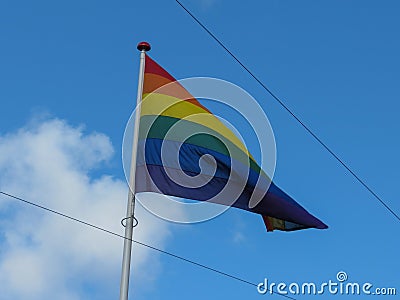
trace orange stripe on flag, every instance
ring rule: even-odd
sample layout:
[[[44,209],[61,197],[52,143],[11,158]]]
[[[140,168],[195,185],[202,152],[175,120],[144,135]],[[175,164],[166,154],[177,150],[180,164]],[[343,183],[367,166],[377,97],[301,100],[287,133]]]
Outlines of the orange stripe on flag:
[[[157,74],[149,73],[145,73],[144,78],[143,95],[153,93],[162,94],[170,96],[187,101],[201,108],[209,113],[212,113],[201,104],[177,81],[172,81],[169,79],[164,77]]]

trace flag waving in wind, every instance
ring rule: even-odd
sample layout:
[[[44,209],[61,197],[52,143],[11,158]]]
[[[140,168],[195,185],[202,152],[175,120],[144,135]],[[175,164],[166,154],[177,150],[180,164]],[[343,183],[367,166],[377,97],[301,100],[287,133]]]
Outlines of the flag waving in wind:
[[[166,71],[146,54],[143,87],[143,98],[141,106],[135,188],[136,192],[152,192],[189,199],[209,202],[236,207],[262,216],[268,231],[276,229],[286,231],[310,228],[326,229],[326,225],[308,212],[288,195],[276,186],[256,162],[240,139]]]

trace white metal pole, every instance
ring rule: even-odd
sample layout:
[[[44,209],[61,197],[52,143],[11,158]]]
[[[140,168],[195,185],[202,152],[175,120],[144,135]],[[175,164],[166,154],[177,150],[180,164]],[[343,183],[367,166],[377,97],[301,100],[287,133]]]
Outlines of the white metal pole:
[[[137,151],[140,115],[140,104],[142,100],[145,63],[145,53],[151,49],[150,45],[144,41],[138,44],[137,48],[140,52],[140,64],[137,95],[137,104],[135,114],[135,120],[133,137],[129,184],[128,202],[127,207],[126,219],[125,236],[123,254],[121,279],[120,288],[120,300],[128,300],[129,282],[130,273],[131,255],[133,231],[133,224],[135,201],[135,183],[136,167]]]

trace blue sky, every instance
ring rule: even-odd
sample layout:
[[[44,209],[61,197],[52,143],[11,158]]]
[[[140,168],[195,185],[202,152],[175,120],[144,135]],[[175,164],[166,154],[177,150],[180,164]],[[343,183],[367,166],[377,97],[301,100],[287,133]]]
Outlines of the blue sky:
[[[267,233],[259,216],[233,209],[213,220],[195,225],[179,225],[161,221],[138,208],[139,227],[135,233],[137,239],[251,281],[260,282],[266,277],[273,282],[323,282],[336,277],[337,272],[345,270],[352,282],[372,282],[376,287],[396,287],[400,293],[398,246],[399,222],[342,168],[173,1],[21,1],[1,1],[0,8],[0,71],[2,115],[0,119],[0,188],[4,190],[122,233],[119,222],[123,215],[127,192],[120,155],[124,128],[135,103],[139,55],[135,45],[144,39],[152,44],[150,55],[178,79],[196,76],[206,76],[224,79],[240,86],[252,95],[266,112],[274,130],[277,147],[275,182],[331,227],[327,230]],[[398,1],[249,1],[238,3],[224,0],[192,1],[182,1],[197,16],[264,82],[399,214],[400,208],[397,191],[400,144],[397,137],[400,126],[397,115],[399,110],[400,44],[397,37],[400,26]],[[0,197],[0,293],[8,299],[43,299],[57,292],[61,299],[115,299],[118,295],[122,241]],[[133,299],[242,299],[283,298],[279,296],[260,296],[255,288],[135,246],[131,293]],[[362,296],[309,296],[295,295],[295,299],[357,297]],[[25,274],[20,282],[16,272]]]

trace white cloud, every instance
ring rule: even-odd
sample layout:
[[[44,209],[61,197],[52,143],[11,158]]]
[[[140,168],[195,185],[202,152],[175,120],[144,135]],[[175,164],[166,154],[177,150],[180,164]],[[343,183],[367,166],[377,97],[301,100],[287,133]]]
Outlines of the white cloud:
[[[96,299],[105,299],[116,298],[119,292],[119,280],[123,240],[19,202],[0,196],[0,289],[1,299],[90,299],[89,287],[95,284],[99,293]],[[108,137],[99,133],[84,134],[84,127],[73,127],[61,120],[52,119],[33,123],[29,126],[0,137],[0,190],[7,192],[116,232],[123,234],[120,219],[124,216],[127,196],[127,187],[125,181],[105,175],[94,179],[90,175],[92,171],[99,168],[113,156],[114,150]],[[162,248],[169,234],[167,223],[151,215],[137,205],[137,216],[140,222],[135,232],[135,238],[146,243]],[[154,280],[160,268],[157,255],[142,247],[134,246],[134,268],[141,268],[140,272],[134,272],[136,282]]]

